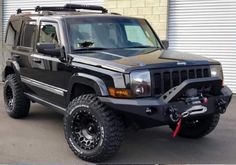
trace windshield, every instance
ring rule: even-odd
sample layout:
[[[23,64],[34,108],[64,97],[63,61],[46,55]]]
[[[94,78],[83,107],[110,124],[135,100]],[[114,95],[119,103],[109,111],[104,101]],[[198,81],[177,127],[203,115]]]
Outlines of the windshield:
[[[66,22],[68,27],[69,38],[72,50],[97,49],[108,49],[131,48],[161,48],[160,44],[156,37],[149,26],[145,20],[139,19],[124,18],[114,17],[88,17],[84,18],[80,17],[81,18],[67,18]]]

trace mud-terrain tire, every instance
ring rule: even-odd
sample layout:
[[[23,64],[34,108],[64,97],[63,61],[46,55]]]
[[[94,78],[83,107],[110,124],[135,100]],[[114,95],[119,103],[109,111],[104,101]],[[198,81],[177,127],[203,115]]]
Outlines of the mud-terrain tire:
[[[213,114],[211,115],[203,118],[197,119],[186,119],[182,121],[182,124],[179,132],[178,135],[182,137],[195,139],[200,138],[207,135],[215,129],[218,123],[220,118],[220,114]],[[170,127],[173,131],[176,127],[176,124],[171,124]]]
[[[124,123],[121,117],[116,114],[112,111],[106,108],[99,100],[95,95],[91,94],[86,94],[88,95],[83,95],[76,98],[69,104],[67,111],[64,117],[64,125],[65,137],[69,146],[76,156],[84,160],[92,162],[100,162],[106,160],[117,152],[123,140],[124,134]]]
[[[18,119],[21,118],[28,116],[30,107],[30,100],[25,96],[21,85],[15,74],[12,74],[8,75],[4,84],[4,87],[3,92],[5,105],[6,111],[10,117]]]

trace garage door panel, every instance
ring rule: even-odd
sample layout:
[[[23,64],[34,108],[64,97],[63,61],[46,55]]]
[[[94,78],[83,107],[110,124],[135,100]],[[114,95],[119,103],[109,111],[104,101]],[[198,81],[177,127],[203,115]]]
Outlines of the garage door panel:
[[[182,5],[183,3],[183,1],[184,1],[184,4],[187,5],[192,4],[196,5],[197,3],[197,5],[206,4],[213,4],[222,2],[222,0],[198,0],[194,1],[192,0],[192,1],[190,0],[170,0],[169,3],[172,4],[177,4]],[[227,0],[228,3],[233,3],[236,1],[234,0]]]
[[[94,5],[103,5],[103,0],[4,0],[3,3],[3,11],[4,15],[3,20],[3,25],[4,33],[6,30],[7,22],[11,14],[16,14],[16,10],[19,8],[26,9],[30,8],[34,8],[37,6],[61,6],[66,4],[67,3],[87,4]]]
[[[182,0],[169,0],[169,6],[168,29],[168,38],[170,42],[169,49],[188,52],[200,55],[207,57],[212,58],[221,62],[224,70],[225,83],[236,93],[236,0],[200,0],[196,1]]]

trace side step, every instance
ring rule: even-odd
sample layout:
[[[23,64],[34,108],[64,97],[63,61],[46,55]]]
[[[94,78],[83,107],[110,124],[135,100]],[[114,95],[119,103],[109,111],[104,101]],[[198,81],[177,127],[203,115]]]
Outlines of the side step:
[[[49,102],[38,97],[34,95],[28,93],[24,93],[29,99],[45,106],[52,108],[58,112],[62,114],[64,114],[66,111],[66,109],[64,108]]]

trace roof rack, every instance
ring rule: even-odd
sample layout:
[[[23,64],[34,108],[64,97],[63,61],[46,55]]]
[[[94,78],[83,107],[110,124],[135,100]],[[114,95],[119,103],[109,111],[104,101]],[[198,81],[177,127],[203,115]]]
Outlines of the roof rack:
[[[46,11],[77,11],[75,9],[67,8],[59,6],[55,7],[42,7],[38,6],[35,8],[35,12]]]
[[[37,12],[44,11],[76,11],[78,9],[93,10],[102,11],[102,13],[107,13],[108,11],[108,10],[101,6],[92,5],[88,5],[74,4],[67,4],[64,6],[51,7],[47,6],[43,7],[38,6],[34,9],[17,9],[17,14],[19,14],[23,12],[24,11],[33,11]]]
[[[107,13],[108,11],[108,10],[101,6],[92,5],[88,5],[74,4],[67,4],[63,7],[73,9],[82,9],[91,10],[95,10],[102,11],[102,13]]]

